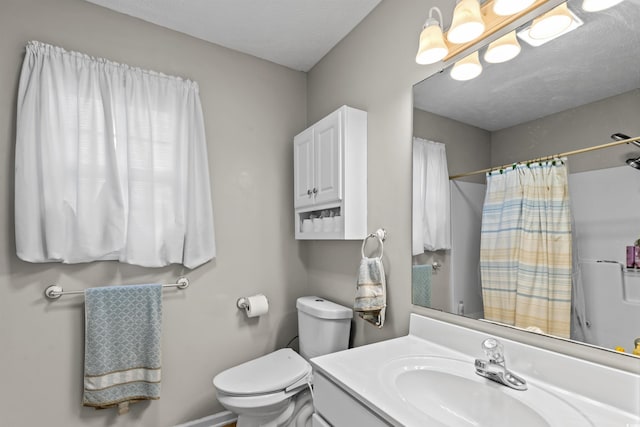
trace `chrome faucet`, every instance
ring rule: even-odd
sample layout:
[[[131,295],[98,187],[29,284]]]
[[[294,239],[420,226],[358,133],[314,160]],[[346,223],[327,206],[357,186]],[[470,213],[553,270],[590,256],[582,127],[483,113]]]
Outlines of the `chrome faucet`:
[[[484,377],[517,390],[527,390],[526,380],[514,374],[507,369],[504,354],[504,350],[502,344],[494,338],[490,338],[482,341],[482,347],[489,360],[475,359],[475,365],[476,373]]]

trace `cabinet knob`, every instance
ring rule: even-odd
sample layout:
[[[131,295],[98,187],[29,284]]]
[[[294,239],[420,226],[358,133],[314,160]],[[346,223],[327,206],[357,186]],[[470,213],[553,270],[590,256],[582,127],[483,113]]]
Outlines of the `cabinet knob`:
[[[318,192],[317,188],[314,188],[313,190],[313,194],[317,194]]]
[[[312,195],[312,191],[310,189],[307,191],[307,195],[310,196]]]

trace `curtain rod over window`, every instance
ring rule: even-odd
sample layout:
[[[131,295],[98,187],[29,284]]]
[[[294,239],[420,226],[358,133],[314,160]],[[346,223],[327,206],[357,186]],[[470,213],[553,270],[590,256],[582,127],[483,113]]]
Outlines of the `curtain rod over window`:
[[[576,150],[549,156],[545,156],[522,162],[515,162],[523,164],[549,160],[554,158],[565,157],[573,155],[580,154],[625,144],[632,143],[638,144],[640,140],[640,136],[621,140],[613,142]],[[460,178],[493,171],[500,169],[504,169],[513,166],[513,163],[503,165],[465,173],[449,176],[450,181]]]

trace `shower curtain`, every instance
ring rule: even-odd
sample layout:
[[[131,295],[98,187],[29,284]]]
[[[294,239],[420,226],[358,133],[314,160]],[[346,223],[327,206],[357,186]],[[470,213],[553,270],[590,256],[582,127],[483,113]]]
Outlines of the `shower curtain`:
[[[480,260],[485,319],[523,328],[527,328],[562,337],[569,338],[570,330],[572,284],[572,254],[571,221],[568,190],[568,175],[564,159],[557,159],[545,163],[525,164],[487,174],[487,191],[483,211]]]

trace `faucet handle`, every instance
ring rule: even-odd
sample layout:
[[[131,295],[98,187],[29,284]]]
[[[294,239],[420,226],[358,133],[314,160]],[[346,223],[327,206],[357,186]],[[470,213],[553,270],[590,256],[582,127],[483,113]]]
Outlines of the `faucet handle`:
[[[482,343],[482,348],[485,353],[490,361],[497,363],[504,363],[504,349],[502,344],[497,340],[493,338],[487,338]]]

